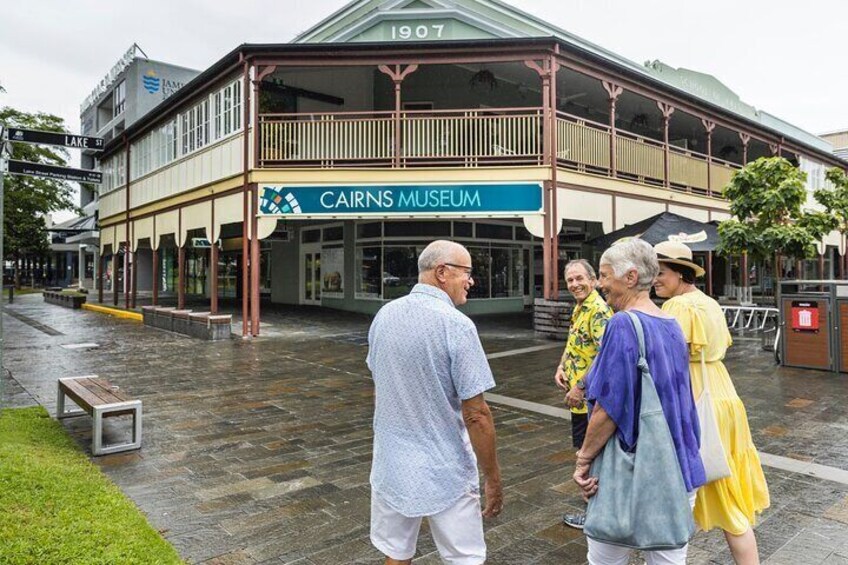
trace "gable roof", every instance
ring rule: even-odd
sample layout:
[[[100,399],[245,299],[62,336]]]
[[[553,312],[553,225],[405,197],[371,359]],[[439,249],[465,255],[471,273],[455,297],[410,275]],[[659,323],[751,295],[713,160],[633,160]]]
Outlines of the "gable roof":
[[[293,39],[291,43],[342,43],[366,41],[393,41],[376,31],[382,23],[413,19],[417,22],[457,22],[449,37],[440,37],[434,39],[463,40],[505,38],[527,38],[552,37],[615,65],[663,83],[672,89],[679,90],[776,131],[826,153],[833,151],[830,144],[816,136],[744,102],[729,88],[713,76],[688,69],[671,67],[657,60],[641,65],[519,9],[501,0],[353,0]]]

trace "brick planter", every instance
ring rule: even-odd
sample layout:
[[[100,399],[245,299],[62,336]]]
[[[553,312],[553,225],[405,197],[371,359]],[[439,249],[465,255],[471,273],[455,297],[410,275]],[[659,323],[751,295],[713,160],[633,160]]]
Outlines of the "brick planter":
[[[189,316],[192,310],[173,310],[170,312],[172,324],[171,331],[189,336]]]
[[[148,326],[166,330],[204,340],[223,340],[231,338],[231,331],[232,315],[212,315],[208,312],[193,312],[189,310],[177,310],[172,307],[160,307],[146,306],[142,308],[144,324]]]
[[[534,306],[534,329],[536,337],[562,341],[566,340],[570,323],[571,316],[574,306],[574,302],[568,301],[553,301],[542,299],[535,299]]]
[[[161,329],[172,331],[172,318],[170,314],[176,308],[170,307],[156,307],[154,313],[152,326]]]
[[[42,293],[45,302],[52,304],[74,309],[80,309],[82,305],[86,302],[86,296],[84,295],[70,293],[66,293],[59,291],[50,291],[46,290]]]
[[[232,315],[212,315],[209,313],[194,313],[189,316],[190,323],[189,335],[201,339],[214,341],[230,339],[231,335],[231,331]]]

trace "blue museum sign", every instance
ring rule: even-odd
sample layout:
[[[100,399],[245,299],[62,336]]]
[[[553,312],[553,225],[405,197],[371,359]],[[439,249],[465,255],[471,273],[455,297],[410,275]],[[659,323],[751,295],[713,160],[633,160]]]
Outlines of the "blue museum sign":
[[[421,185],[334,185],[310,186],[264,185],[260,187],[259,212],[264,215],[304,215],[313,216],[418,214],[505,215],[523,215],[540,213],[542,209],[542,183],[512,183],[508,184],[443,184]]]

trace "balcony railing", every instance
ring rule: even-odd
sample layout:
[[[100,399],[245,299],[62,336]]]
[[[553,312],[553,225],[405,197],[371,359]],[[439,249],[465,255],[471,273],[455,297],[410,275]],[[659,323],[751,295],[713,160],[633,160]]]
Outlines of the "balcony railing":
[[[265,114],[260,116],[259,162],[261,167],[339,168],[344,167],[480,167],[498,165],[538,165],[543,163],[543,110],[539,108],[499,108],[467,110],[384,112],[289,114]],[[666,150],[663,143],[616,129],[615,144],[615,175],[622,178],[703,194],[719,193],[738,165],[672,146],[668,150],[668,179],[666,179]],[[556,124],[557,158],[559,166],[607,176],[612,174],[612,135],[608,126],[558,112]]]
[[[407,111],[397,115],[392,112],[321,114],[268,114],[260,116],[260,165],[264,167],[310,167],[383,166],[396,164],[403,167],[456,165],[472,167],[496,164],[513,165],[540,164],[542,159],[541,131],[543,110],[537,108],[515,109],[443,111]],[[396,145],[395,138],[399,136],[400,143]]]
[[[665,143],[633,134],[624,130],[617,129],[615,139],[615,176],[648,184],[667,185],[673,189],[718,197],[739,165],[671,145],[668,149],[668,183],[665,177]],[[584,172],[593,172],[608,175],[612,172],[611,156],[612,138],[609,126],[559,112],[557,118],[557,157],[560,166]]]

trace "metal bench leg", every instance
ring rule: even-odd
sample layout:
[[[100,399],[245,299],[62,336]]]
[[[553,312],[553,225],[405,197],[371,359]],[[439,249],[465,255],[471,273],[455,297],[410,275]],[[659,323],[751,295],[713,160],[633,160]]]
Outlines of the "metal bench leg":
[[[92,444],[92,452],[95,456],[103,454],[102,439],[102,435],[103,419],[101,410],[95,407],[93,411],[93,421]]]
[[[81,416],[87,414],[86,410],[79,409],[66,411],[65,404],[66,406],[66,396],[61,386],[61,378],[57,383],[57,395],[56,416],[57,420],[73,417]]]
[[[103,426],[103,416],[111,411],[115,411],[115,408],[109,409],[98,407],[94,408],[94,426],[92,442],[92,451],[94,455],[103,455],[137,449],[141,448],[142,428],[142,405],[141,401],[135,401],[129,405],[123,405],[118,409],[122,410],[131,409],[133,421],[132,436],[132,441],[120,444],[106,446],[104,447],[102,438]]]

